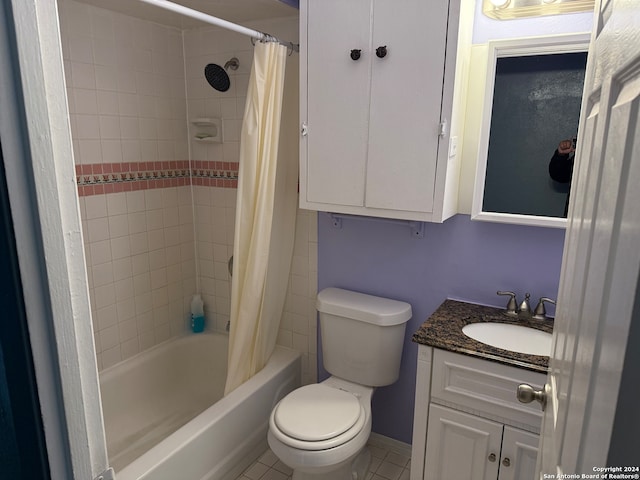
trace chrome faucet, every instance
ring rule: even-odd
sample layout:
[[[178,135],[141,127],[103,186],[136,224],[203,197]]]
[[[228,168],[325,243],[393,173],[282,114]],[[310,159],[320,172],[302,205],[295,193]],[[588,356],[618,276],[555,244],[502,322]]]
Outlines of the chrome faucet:
[[[517,306],[516,295],[514,292],[506,291],[497,291],[497,295],[505,295],[503,296],[509,295],[510,297],[507,304],[506,308],[506,312],[508,315],[517,316],[518,312]]]
[[[530,293],[526,293],[523,301],[518,306],[515,293],[510,291],[497,291],[498,295],[510,296],[506,308],[506,314],[526,318],[530,318],[535,315],[530,306]],[[535,312],[544,315],[544,305],[539,304]],[[545,297],[543,297],[544,301],[554,302],[553,301]],[[542,308],[541,312],[538,312],[538,308]]]

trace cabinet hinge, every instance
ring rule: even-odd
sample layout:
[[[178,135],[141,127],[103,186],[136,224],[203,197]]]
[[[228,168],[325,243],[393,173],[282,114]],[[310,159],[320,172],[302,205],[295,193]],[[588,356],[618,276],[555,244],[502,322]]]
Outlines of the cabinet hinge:
[[[446,119],[439,123],[439,131],[438,135],[441,137],[443,137],[447,135],[447,131],[448,127],[447,121]]]
[[[306,122],[303,122],[301,126],[301,136],[306,137],[308,133],[308,127]]]
[[[100,474],[96,476],[94,480],[115,480],[115,474],[114,470],[110,467],[108,469],[104,471]]]

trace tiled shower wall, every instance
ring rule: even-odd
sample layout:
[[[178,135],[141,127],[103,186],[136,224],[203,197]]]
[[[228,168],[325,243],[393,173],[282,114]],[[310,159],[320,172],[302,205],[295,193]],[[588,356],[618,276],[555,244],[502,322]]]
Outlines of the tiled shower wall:
[[[247,37],[215,28],[202,28],[188,31],[184,34],[188,114],[191,121],[197,118],[221,118],[225,140],[222,144],[191,141],[191,156],[197,162],[223,160],[232,164],[238,161],[240,133],[253,53],[253,47]],[[230,307],[230,279],[226,265],[233,250],[235,210],[235,190],[194,185],[196,246],[200,285],[206,304],[215,306],[216,328],[223,329],[229,319]],[[317,341],[315,299],[317,291],[317,224],[315,212],[298,210],[293,260],[285,308],[278,337],[278,343],[295,349],[303,353],[303,382],[316,382],[316,345]],[[240,66],[236,71],[228,70],[231,81],[230,89],[223,93],[214,90],[207,82],[203,74],[206,65],[212,62],[222,66],[233,57],[238,58]],[[298,41],[298,19],[293,18],[248,24],[250,28],[265,31],[284,39]],[[297,95],[297,57],[288,57],[288,73],[296,72],[286,80],[285,90]],[[295,111],[285,111],[283,115],[298,116],[297,105]],[[190,122],[191,136],[198,130]],[[297,145],[297,130],[291,138]]]
[[[99,368],[107,367],[186,330],[186,303],[195,290],[195,260],[193,250],[193,220],[189,182],[178,168],[188,167],[188,154],[182,36],[181,31],[69,0],[59,1],[62,43],[76,170],[81,185],[79,189],[95,341]],[[146,180],[161,171],[179,173],[175,178]]]
[[[224,331],[229,318],[230,280],[226,264],[233,250],[236,182],[210,176],[231,178],[237,170],[240,132],[253,49],[247,37],[213,28],[202,28],[186,32],[70,0],[59,0],[66,79],[85,244],[95,338],[99,368],[103,369],[173,336],[188,332],[189,302],[198,285],[203,295],[210,328]],[[300,350],[304,356],[304,382],[316,380],[316,314],[314,306],[317,283],[317,238],[315,213],[299,210],[292,272],[278,343]],[[223,64],[233,56],[240,58],[240,68],[231,74],[231,89],[223,94],[208,86],[202,72],[207,63]],[[196,130],[191,120],[205,116],[223,119],[224,143],[204,143],[188,139]],[[297,18],[247,25],[294,41],[297,37]]]

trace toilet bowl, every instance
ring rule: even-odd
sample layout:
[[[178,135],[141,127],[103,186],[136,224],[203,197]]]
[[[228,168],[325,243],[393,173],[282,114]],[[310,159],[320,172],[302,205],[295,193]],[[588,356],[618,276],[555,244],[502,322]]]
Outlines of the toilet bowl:
[[[288,394],[272,410],[269,423],[268,442],[272,450],[281,461],[293,469],[293,480],[363,480],[367,473],[371,456],[366,446],[371,430],[371,400],[375,388],[392,384],[398,379],[406,323],[412,316],[411,306],[403,302],[336,288],[326,288],[318,294],[316,305],[319,313],[324,368],[333,376],[320,383],[302,387]]]
[[[365,478],[370,461],[370,454],[365,447],[371,432],[371,400],[374,389],[333,377],[319,384],[307,385],[292,392],[280,401],[272,411],[269,424],[268,442],[271,449],[281,461],[293,469],[293,480],[349,480]]]

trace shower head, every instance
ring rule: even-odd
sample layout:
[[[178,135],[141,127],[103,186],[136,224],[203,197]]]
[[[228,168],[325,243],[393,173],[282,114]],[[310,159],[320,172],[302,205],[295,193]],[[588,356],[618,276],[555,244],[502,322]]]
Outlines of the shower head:
[[[228,90],[230,86],[230,80],[226,70],[230,68],[235,71],[239,66],[238,58],[234,57],[225,63],[224,68],[216,64],[209,64],[206,66],[204,71],[206,79],[213,88],[219,91],[224,92]]]

